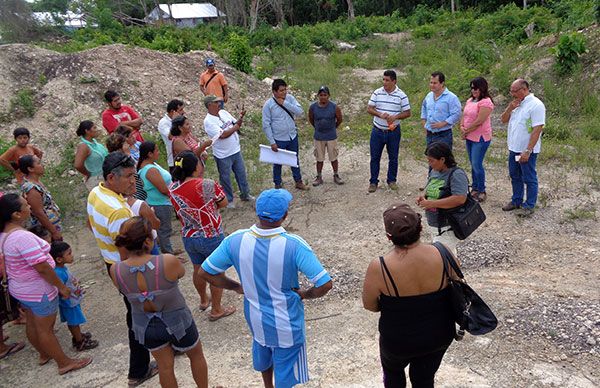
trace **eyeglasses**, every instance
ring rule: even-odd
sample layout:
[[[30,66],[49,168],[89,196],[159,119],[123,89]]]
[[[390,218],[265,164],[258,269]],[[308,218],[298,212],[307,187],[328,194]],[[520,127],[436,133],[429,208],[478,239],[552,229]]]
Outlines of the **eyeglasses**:
[[[127,162],[131,160],[131,163],[135,164],[132,159],[131,156],[127,155],[124,155],[120,160],[109,168],[110,173],[111,172],[115,169],[123,165]]]
[[[471,86],[470,89],[473,90],[478,90],[478,88],[474,86]]]

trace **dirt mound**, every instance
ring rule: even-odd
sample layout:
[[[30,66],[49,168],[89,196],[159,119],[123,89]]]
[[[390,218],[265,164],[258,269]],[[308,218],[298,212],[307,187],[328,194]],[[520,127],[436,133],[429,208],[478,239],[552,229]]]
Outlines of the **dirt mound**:
[[[47,151],[50,161],[56,161],[61,157],[59,152],[68,141],[75,137],[74,131],[81,120],[90,119],[100,124],[100,115],[105,106],[102,95],[110,87],[120,92],[125,103],[133,106],[145,119],[143,130],[156,133],[157,123],[164,113],[166,104],[171,98],[179,98],[186,102],[186,111],[195,128],[199,130],[206,112],[201,102],[202,95],[198,85],[199,73],[204,70],[204,60],[209,57],[216,58],[217,68],[224,73],[229,83],[231,102],[227,108],[234,113],[243,103],[250,112],[259,110],[269,93],[268,87],[252,77],[240,72],[229,66],[211,51],[196,51],[179,55],[120,45],[104,46],[73,54],[64,54],[32,46],[16,44],[0,46],[0,87],[4,92],[0,97],[0,112],[7,112],[20,91],[31,89],[35,108],[33,117],[20,119],[2,124],[0,134],[1,138],[10,138],[12,130],[18,126],[24,126],[32,130],[35,142],[41,144]]]

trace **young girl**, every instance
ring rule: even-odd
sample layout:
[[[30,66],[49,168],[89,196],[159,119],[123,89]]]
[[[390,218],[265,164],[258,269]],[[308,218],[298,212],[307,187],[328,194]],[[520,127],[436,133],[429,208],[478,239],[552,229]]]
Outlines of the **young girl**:
[[[84,291],[80,286],[79,281],[70,273],[65,264],[73,263],[73,256],[71,247],[67,243],[60,241],[56,241],[51,244],[50,253],[56,264],[55,271],[58,277],[71,291],[71,296],[67,299],[60,298],[59,303],[59,309],[61,322],[67,322],[68,328],[72,335],[72,342],[73,346],[76,350],[81,351],[92,349],[98,346],[98,341],[91,339],[92,335],[88,332],[84,333],[81,332],[80,325],[86,322],[80,304],[83,297]]]

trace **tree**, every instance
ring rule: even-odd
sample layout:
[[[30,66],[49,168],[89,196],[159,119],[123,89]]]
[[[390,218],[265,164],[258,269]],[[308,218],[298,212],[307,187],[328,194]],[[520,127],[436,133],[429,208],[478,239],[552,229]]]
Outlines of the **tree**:
[[[35,20],[33,17],[30,5],[25,0],[3,0],[3,4],[0,7],[0,43],[21,43],[28,42],[37,38],[39,33],[39,29]]]
[[[355,14],[353,0],[347,0],[348,12],[348,17],[350,20],[354,20],[355,18]]]

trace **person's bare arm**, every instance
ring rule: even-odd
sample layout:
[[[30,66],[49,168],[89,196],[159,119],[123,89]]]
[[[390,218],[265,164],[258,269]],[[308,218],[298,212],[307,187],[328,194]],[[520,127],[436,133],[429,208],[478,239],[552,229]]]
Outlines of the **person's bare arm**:
[[[14,155],[14,147],[16,146],[12,146],[5,152],[1,155],[0,156],[0,165],[1,165],[12,172],[12,171],[16,171],[15,170],[11,164],[10,161],[14,158],[13,153]]]
[[[157,168],[149,168],[146,172],[146,177],[157,189],[160,193],[168,197],[170,193],[166,183]]]
[[[86,179],[90,177],[89,171],[85,168],[84,163],[87,158],[91,152],[88,146],[82,143],[77,146],[74,161],[74,168],[82,174]]]
[[[485,122],[490,115],[492,111],[492,108],[486,107],[481,107],[479,110],[476,120],[468,127],[465,128],[465,133],[468,133],[473,131],[478,127],[484,122]],[[461,117],[461,128],[463,125],[464,119],[464,115],[462,119]]]
[[[327,294],[331,290],[333,285],[332,280],[329,280],[328,282],[318,287],[312,287],[308,289],[304,290],[295,290],[300,296],[302,300],[307,299],[314,299],[319,298]]]
[[[43,207],[43,203],[42,196],[38,190],[32,189],[26,195],[26,199],[31,208],[31,214],[37,218],[42,226],[51,234],[52,240],[62,240],[62,235],[55,226],[49,219],[46,214]]]
[[[374,105],[368,105],[367,112],[373,116],[375,116],[383,119],[387,119],[387,118],[389,115],[390,114],[378,112],[377,110],[376,110]]]
[[[175,281],[183,277],[185,273],[185,268],[180,260],[175,256],[171,254],[164,254],[163,258],[165,266],[165,277],[171,281]]]
[[[223,93],[224,94],[223,99],[224,103],[227,103],[229,98],[228,91],[228,85],[226,84],[224,85],[222,85]]]
[[[203,156],[203,154],[207,148],[211,145],[212,145],[212,141],[210,138],[199,145],[194,152],[198,158],[203,158],[201,159],[206,160],[206,157]]]
[[[380,310],[379,305],[379,301],[380,291],[378,281],[380,274],[379,267],[380,263],[376,260],[373,260],[368,266],[363,285],[362,297],[363,307],[368,310],[373,312],[377,312]]]
[[[314,116],[313,112],[309,107],[308,114],[308,120],[310,124],[314,127]]]
[[[122,121],[121,120],[120,125],[124,125],[135,129],[139,129],[143,123],[143,119],[142,117],[138,117],[138,118],[132,120],[126,121]]]
[[[340,107],[338,106],[336,106],[336,110],[335,114],[336,118],[336,128],[338,128],[341,124],[343,120],[342,112]]]
[[[44,154],[42,150],[38,147],[36,146],[31,144],[30,146],[32,147],[34,155],[35,155],[40,159],[42,159]]]
[[[233,290],[239,294],[243,294],[243,289],[240,283],[234,280],[229,278],[223,273],[216,275],[212,275],[208,273],[200,267],[198,273],[201,277],[212,285],[221,288],[229,290]]]
[[[145,202],[142,202],[142,204],[140,208],[140,216],[145,219],[149,221],[153,229],[157,230],[160,226],[160,221],[155,214],[153,209]]]
[[[527,149],[532,151],[540,137],[543,130],[543,125],[540,125],[538,126],[533,127],[529,142],[528,143]],[[527,163],[530,157],[531,153],[529,152],[522,152],[519,161],[521,163]]]
[[[509,104],[501,116],[501,122],[504,123],[508,123],[510,119],[513,110],[517,108],[520,105],[521,101],[517,99],[513,99]]]
[[[69,298],[71,291],[58,277],[55,272],[53,268],[46,262],[42,262],[32,266],[40,275],[46,282],[57,288],[60,294],[64,298]]]
[[[453,195],[440,199],[430,200],[426,199],[422,196],[417,199],[417,205],[422,208],[425,209],[439,208],[440,209],[451,209],[459,206],[465,203],[467,199],[467,195]]]
[[[226,197],[222,197],[224,198],[216,202],[218,210],[219,209],[226,207],[228,205],[228,201]]]
[[[393,120],[391,121],[398,120],[402,120],[411,116],[411,110],[409,109],[410,110],[403,111],[400,113],[394,116]]]

